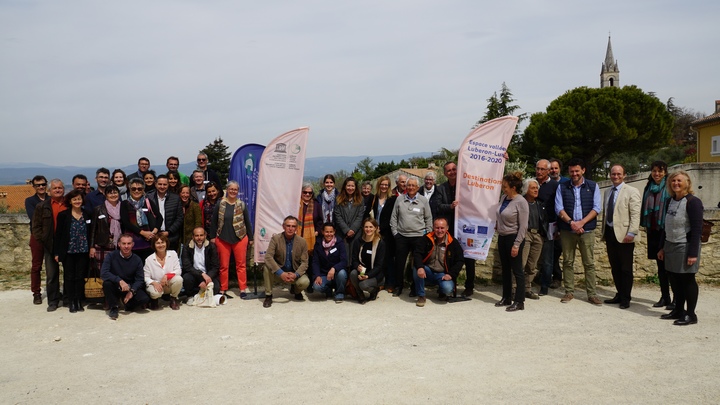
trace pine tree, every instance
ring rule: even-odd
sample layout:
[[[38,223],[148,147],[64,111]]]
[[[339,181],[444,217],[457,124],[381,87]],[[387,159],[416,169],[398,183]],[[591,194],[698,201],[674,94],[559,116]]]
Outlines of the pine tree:
[[[225,145],[221,137],[217,137],[213,142],[209,144],[203,149],[199,151],[206,154],[209,162],[208,167],[217,173],[221,183],[220,187],[225,188],[229,174],[229,170],[231,155],[228,151],[228,146]]]

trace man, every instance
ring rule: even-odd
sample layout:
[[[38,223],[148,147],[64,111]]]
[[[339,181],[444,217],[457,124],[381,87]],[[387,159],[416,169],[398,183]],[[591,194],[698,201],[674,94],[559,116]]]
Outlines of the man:
[[[209,168],[208,165],[209,162],[206,154],[201,152],[197,157],[197,170],[201,171],[203,175],[203,179],[205,184],[211,181],[215,183],[220,188],[224,186],[220,183],[220,179],[216,172]]]
[[[457,179],[457,165],[453,162],[446,162],[443,168],[444,174],[448,180],[439,186],[437,191],[439,199],[438,204],[438,217],[445,218],[448,224],[448,229],[451,236],[456,237],[454,226],[455,216],[455,210],[458,204],[455,200]],[[462,295],[466,297],[472,296],[474,293],[475,269],[476,263],[475,259],[465,257],[464,262],[466,274],[466,278]]]
[[[107,168],[101,167],[96,172],[96,180],[97,188],[93,191],[87,194],[85,201],[85,207],[92,212],[96,206],[102,205],[105,201],[105,188],[109,185],[110,181],[110,172]]]
[[[143,308],[150,300],[143,287],[144,281],[143,260],[132,252],[133,244],[133,235],[124,232],[119,239],[118,249],[107,253],[104,259],[101,270],[101,277],[103,281],[103,289],[109,308],[109,318],[115,321],[118,317],[119,305],[118,301],[121,296],[126,311],[131,311],[137,308]]]
[[[190,189],[191,198],[196,202],[199,203],[205,198],[205,183],[203,175],[203,172],[199,170],[195,170],[192,174],[192,185]]]
[[[392,195],[397,196],[404,194],[406,192],[406,188],[407,176],[402,174],[400,174],[395,177],[396,187],[392,189]]]
[[[273,281],[279,281],[291,285],[290,291],[298,301],[305,301],[301,292],[310,285],[310,281],[306,273],[308,269],[308,249],[306,241],[296,233],[299,220],[293,216],[287,216],[283,222],[283,232],[272,236],[265,255],[265,262],[263,274],[266,297],[263,304],[264,309],[272,306],[272,293]]]
[[[549,288],[555,289],[561,287],[562,277],[562,270],[558,260],[562,254],[562,245],[559,236],[553,241],[553,260],[552,281]],[[560,184],[563,184],[569,181],[569,178],[561,176],[562,164],[558,159],[549,159],[550,164],[549,177]]]
[[[419,308],[426,304],[425,285],[438,285],[439,300],[446,301],[454,288],[454,281],[457,277],[464,264],[463,250],[459,242],[447,233],[448,229],[447,219],[438,218],[433,221],[433,232],[426,235],[419,242],[414,254],[414,266],[416,270],[413,275],[418,298],[416,304]]]
[[[150,160],[146,157],[142,157],[138,159],[138,168],[137,172],[129,174],[126,179],[129,185],[130,180],[134,178],[139,178],[143,181],[144,174],[150,170]]]
[[[206,233],[203,227],[196,227],[193,231],[193,239],[182,249],[182,270],[183,286],[188,297],[192,298],[199,292],[206,289],[209,283],[213,282],[213,295],[219,294],[220,290],[220,285],[218,277],[219,273],[219,258],[215,244],[209,242],[206,238]]]
[[[85,196],[87,194],[88,180],[86,176],[82,174],[76,174],[72,179],[72,185],[73,189],[77,190],[82,191]]]
[[[613,187],[606,190],[603,205],[604,217],[602,223],[602,237],[606,244],[607,252],[613,278],[617,292],[614,298],[603,301],[609,304],[619,304],[621,309],[629,309],[633,279],[633,265],[635,241],[639,234],[642,199],[640,192],[634,187],[625,185],[624,180],[626,175],[624,167],[620,165],[614,165],[610,171],[610,177]]]
[[[568,172],[570,176],[570,181],[559,185],[555,199],[555,208],[558,218],[563,256],[563,279],[565,290],[565,295],[560,301],[565,304],[574,298],[574,268],[575,248],[579,247],[584,269],[586,289],[589,302],[598,306],[602,305],[595,288],[596,284],[594,254],[595,231],[597,223],[597,216],[601,210],[601,200],[599,188],[596,183],[583,177],[586,169],[585,162],[578,158],[572,158],[568,164]]]
[[[179,171],[179,157],[171,156],[167,158],[166,164],[166,168],[170,171],[177,171],[179,175],[180,180],[183,185],[190,185],[190,180],[188,176],[184,174]]]
[[[390,226],[395,242],[395,256],[393,296],[401,296],[404,285],[404,279],[407,256],[413,253],[419,240],[426,234],[432,232],[432,213],[427,199],[418,193],[419,189],[419,179],[413,176],[405,182],[405,193],[397,197],[390,219]],[[416,296],[414,287],[411,291],[411,296]]]
[[[430,206],[433,219],[438,218],[439,216],[439,207],[440,193],[437,192],[437,188],[435,185],[436,177],[434,171],[429,171],[425,174],[424,181],[424,185],[421,189],[421,193],[428,201]]]
[[[549,177],[561,184],[568,182],[570,179],[561,175],[562,167],[562,163],[557,159],[549,159],[550,164]]]
[[[148,193],[147,197],[157,204],[163,221],[159,228],[159,234],[167,236],[169,241],[169,249],[176,250],[179,246],[181,234],[184,230],[184,219],[183,208],[179,196],[173,193],[168,193],[169,184],[167,175],[161,174],[156,178],[155,190]]]
[[[53,312],[58,308],[60,300],[59,264],[55,259],[53,252],[53,241],[58,214],[68,208],[64,205],[64,185],[62,181],[58,179],[53,179],[50,183],[50,198],[46,198],[43,202],[37,205],[33,214],[32,225],[32,237],[36,239],[42,246],[44,254],[44,259],[46,274],[46,288],[48,303],[47,312]]]
[[[539,184],[538,199],[544,206],[548,221],[550,230],[556,230],[557,224],[557,216],[555,212],[555,196],[559,183],[550,177],[551,164],[549,160],[541,159],[536,164],[535,170],[536,180]],[[543,296],[548,294],[548,289],[552,283],[554,264],[554,249],[556,241],[560,246],[558,235],[547,235],[547,239],[543,243],[540,263],[541,269],[540,281],[541,285],[539,296]],[[526,278],[526,285],[530,286],[532,282],[532,278]],[[536,299],[535,294],[531,293],[527,298]],[[558,277],[558,285],[562,277]],[[528,243],[525,244],[527,249]]]
[[[44,255],[43,246],[31,233],[29,243],[31,254],[31,291],[33,295],[33,302],[36,306],[42,304],[41,285],[41,272]],[[36,175],[32,180],[32,184],[35,191],[35,194],[25,199],[25,206],[27,215],[30,222],[30,230],[32,233],[32,220],[36,208],[40,203],[44,202],[47,196],[47,179],[41,175]]]

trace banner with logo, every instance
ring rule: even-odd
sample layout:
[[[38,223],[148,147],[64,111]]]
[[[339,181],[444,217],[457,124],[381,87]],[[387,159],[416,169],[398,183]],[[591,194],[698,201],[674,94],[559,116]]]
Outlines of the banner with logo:
[[[254,236],[254,263],[264,263],[264,256],[272,235],[283,231],[282,226],[283,219],[290,215],[296,216],[301,194],[301,190],[303,179],[307,140],[309,127],[302,127],[279,136],[269,143],[262,154],[259,163],[259,172],[257,190]]]
[[[238,182],[240,186],[238,197],[247,205],[251,223],[255,229],[255,215],[257,188],[259,171],[258,170],[258,164],[265,147],[258,144],[246,144],[237,149],[233,155],[231,161],[229,175],[229,180]]]
[[[455,235],[463,248],[465,257],[484,261],[487,257],[494,231],[505,164],[504,155],[515,131],[518,118],[513,116],[506,116],[489,121],[474,129],[464,140],[459,151],[457,168],[456,197],[457,205],[455,220]]]

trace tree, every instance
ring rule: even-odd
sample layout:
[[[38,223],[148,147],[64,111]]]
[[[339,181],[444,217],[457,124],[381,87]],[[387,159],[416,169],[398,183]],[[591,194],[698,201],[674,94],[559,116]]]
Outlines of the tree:
[[[684,145],[695,144],[696,140],[696,133],[689,128],[692,122],[704,117],[704,114],[698,112],[687,108],[676,106],[671,96],[666,103],[668,112],[673,116],[675,120],[672,130],[672,140],[677,145]]]
[[[360,173],[361,177],[360,181],[370,179],[373,172],[375,166],[372,162],[372,160],[370,157],[366,157],[357,163],[356,166],[355,172]]]
[[[484,123],[496,118],[512,115],[521,107],[512,103],[516,101],[507,85],[503,82],[501,88],[499,98],[496,91],[488,100],[487,111],[483,117],[473,126],[473,129]],[[518,130],[520,123],[527,119],[527,113],[517,115],[518,121],[514,135],[508,148],[508,154],[512,160],[519,158],[519,151],[522,140],[522,136]]]
[[[216,172],[222,184],[220,185],[223,189],[226,184],[229,174],[231,155],[228,151],[228,146],[225,145],[221,137],[217,137],[212,143],[207,145],[204,149],[199,151],[206,154],[209,162],[208,167]]]
[[[524,133],[521,152],[530,158],[529,161],[552,157],[565,161],[575,157],[583,159],[588,167],[587,173],[591,173],[615,152],[623,152],[648,154],[669,144],[673,122],[673,117],[667,110],[665,105],[655,97],[645,93],[634,85],[621,88],[615,87],[595,88],[579,87],[565,93],[550,103],[545,112],[533,114]]]

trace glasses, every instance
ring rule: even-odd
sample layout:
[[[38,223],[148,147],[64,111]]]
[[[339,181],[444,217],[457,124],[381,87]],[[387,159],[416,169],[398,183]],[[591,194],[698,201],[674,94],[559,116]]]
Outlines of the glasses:
[[[203,162],[208,160],[205,158],[199,158],[198,157],[197,162]]]
[[[36,188],[46,187],[47,185],[47,183],[41,183],[39,184],[33,184],[33,187]]]
[[[130,190],[133,191],[143,191],[143,188],[141,187],[131,187]]]
[[[312,191],[308,192],[309,191],[303,191],[302,194],[305,195],[312,195]]]

